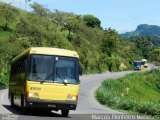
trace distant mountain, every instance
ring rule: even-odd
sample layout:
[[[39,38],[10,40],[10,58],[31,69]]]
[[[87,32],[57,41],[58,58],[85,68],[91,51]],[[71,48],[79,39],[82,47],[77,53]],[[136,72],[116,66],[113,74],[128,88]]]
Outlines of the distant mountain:
[[[135,31],[129,32],[128,32],[121,34],[119,34],[123,37],[129,38],[133,36],[153,36],[160,37],[160,26],[156,25],[141,24],[139,25],[138,25]]]

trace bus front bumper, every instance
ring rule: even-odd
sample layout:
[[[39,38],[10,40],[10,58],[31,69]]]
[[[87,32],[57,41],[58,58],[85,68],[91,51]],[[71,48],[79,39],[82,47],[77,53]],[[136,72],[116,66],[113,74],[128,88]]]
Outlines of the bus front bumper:
[[[75,110],[77,105],[77,102],[75,101],[65,101],[57,100],[59,101],[50,100],[46,100],[31,98],[26,98],[25,101],[25,107],[36,108],[48,108],[54,110]]]

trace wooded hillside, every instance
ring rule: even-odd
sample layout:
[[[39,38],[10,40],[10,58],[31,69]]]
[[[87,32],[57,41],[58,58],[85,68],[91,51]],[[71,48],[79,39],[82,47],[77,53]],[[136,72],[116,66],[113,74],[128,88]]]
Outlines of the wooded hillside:
[[[1,79],[8,75],[10,67],[11,59],[26,49],[30,47],[37,46],[42,46],[62,48],[73,50],[77,51],[80,57],[80,62],[82,66],[84,73],[94,73],[101,72],[109,70],[110,71],[118,71],[121,69],[120,66],[124,69],[129,69],[132,65],[133,60],[140,58],[140,52],[136,45],[126,39],[120,37],[116,31],[116,30],[110,28],[104,29],[101,26],[101,21],[96,17],[92,15],[77,15],[73,13],[68,13],[56,10],[52,11],[48,9],[37,3],[32,4],[31,7],[33,10],[32,12],[28,12],[0,2],[0,62],[0,69]]]

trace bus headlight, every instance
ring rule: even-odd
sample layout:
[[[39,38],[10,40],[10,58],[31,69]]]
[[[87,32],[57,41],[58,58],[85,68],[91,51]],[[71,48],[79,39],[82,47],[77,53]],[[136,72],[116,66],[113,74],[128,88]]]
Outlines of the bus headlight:
[[[28,96],[29,97],[33,97],[35,95],[33,93],[29,93]]]
[[[68,95],[67,98],[67,100],[76,100],[76,96],[74,95]]]
[[[29,93],[28,96],[29,97],[39,98],[39,97],[38,93]]]

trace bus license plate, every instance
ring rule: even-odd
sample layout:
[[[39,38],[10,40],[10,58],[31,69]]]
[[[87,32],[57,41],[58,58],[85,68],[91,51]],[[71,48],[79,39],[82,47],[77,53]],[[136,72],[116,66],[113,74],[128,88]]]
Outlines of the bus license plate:
[[[48,107],[52,107],[55,108],[57,106],[55,105],[48,105]]]

